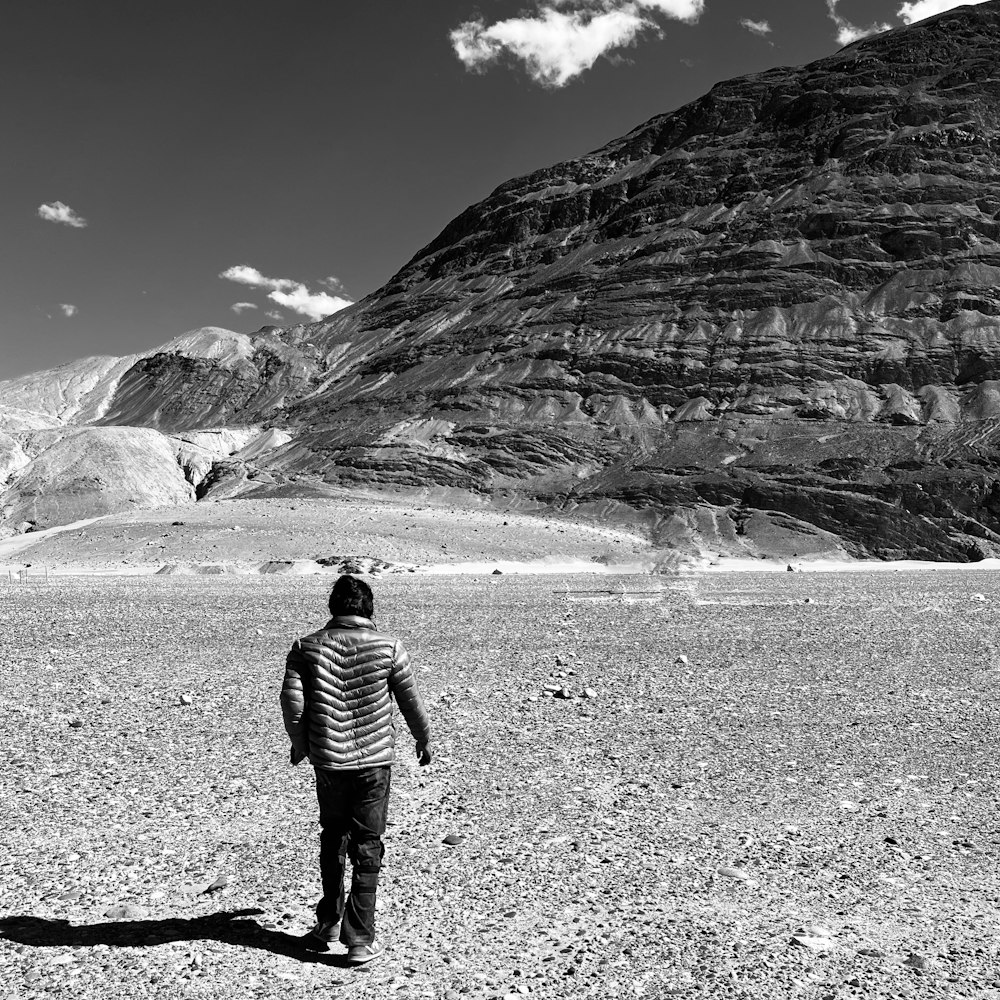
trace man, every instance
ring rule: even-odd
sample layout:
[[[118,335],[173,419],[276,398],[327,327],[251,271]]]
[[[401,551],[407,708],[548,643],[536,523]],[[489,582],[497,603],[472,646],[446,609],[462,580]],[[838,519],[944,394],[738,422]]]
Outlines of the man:
[[[348,947],[348,962],[360,964],[380,957],[386,948],[375,932],[376,889],[384,851],[382,840],[386,825],[391,768],[395,758],[395,726],[392,703],[394,698],[415,741],[419,764],[431,763],[429,719],[417,687],[408,653],[400,641],[376,630],[373,620],[373,594],[366,582],[345,574],[338,579],[328,600],[331,619],[324,628],[295,642],[287,657],[281,700],[284,724],[291,741],[291,763],[296,764],[307,757],[315,770],[322,831],[320,861],[323,895],[316,909],[317,922],[310,934],[328,944],[338,939]],[[345,906],[344,879],[348,854],[353,864],[351,891]]]

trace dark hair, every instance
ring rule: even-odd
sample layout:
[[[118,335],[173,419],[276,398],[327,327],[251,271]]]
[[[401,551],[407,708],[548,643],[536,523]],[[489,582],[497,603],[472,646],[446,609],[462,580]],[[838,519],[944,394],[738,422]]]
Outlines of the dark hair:
[[[332,616],[354,615],[370,619],[373,615],[373,595],[370,587],[362,580],[350,575],[341,575],[335,583],[329,598],[329,609]]]

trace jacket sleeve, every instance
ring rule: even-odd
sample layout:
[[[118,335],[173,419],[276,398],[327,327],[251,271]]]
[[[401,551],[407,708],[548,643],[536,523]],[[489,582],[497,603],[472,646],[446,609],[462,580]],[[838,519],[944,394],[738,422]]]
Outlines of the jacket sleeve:
[[[430,724],[428,715],[417,686],[416,677],[413,671],[409,655],[402,643],[397,640],[393,650],[393,664],[389,679],[389,687],[402,713],[411,734],[416,742],[426,744],[430,739]]]
[[[280,698],[284,726],[294,748],[302,754],[309,755],[309,746],[307,720],[305,716],[307,705],[307,663],[302,655],[298,639],[286,657],[285,673]]]

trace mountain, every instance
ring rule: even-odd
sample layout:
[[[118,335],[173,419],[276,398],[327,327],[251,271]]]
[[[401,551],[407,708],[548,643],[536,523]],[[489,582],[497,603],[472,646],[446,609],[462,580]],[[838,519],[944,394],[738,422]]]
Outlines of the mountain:
[[[253,417],[280,403],[288,373],[308,367],[297,351],[288,348],[268,330],[253,338],[217,327],[189,332],[149,352],[122,358],[96,357],[0,383],[0,535],[33,530],[131,509],[194,502],[202,485],[222,462],[255,460],[290,440],[288,434],[253,422]]]
[[[842,550],[852,555],[967,560],[1000,553],[1000,70],[1000,2],[991,0],[852,44],[827,59],[723,82],[693,104],[660,116],[590,154],[508,182],[454,220],[378,291],[322,323],[221,337],[215,356],[200,338],[118,364],[93,364],[75,380],[51,373],[31,377],[38,386],[62,379],[59,391],[34,389],[38,412],[75,425],[135,425],[175,435],[209,427],[281,427],[291,440],[252,458],[270,480],[307,473],[340,483],[434,485],[537,501],[578,516],[610,518],[641,525],[665,547],[782,553]],[[0,384],[0,411],[25,414],[23,380]],[[233,476],[248,489],[246,466],[229,461],[216,468],[213,483]]]

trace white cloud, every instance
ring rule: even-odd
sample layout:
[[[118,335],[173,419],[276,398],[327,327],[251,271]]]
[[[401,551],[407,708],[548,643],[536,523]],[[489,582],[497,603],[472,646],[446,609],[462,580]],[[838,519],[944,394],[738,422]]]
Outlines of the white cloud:
[[[742,18],[739,23],[750,32],[763,37],[771,33],[772,29],[768,21],[764,20],[759,21],[755,21],[748,18]]]
[[[272,310],[265,313],[265,317],[272,320],[277,321],[283,321],[284,318],[280,311],[276,310]]]
[[[240,314],[245,311],[258,308],[256,304],[251,302],[240,301],[232,304],[230,307],[235,313]]]
[[[69,226],[75,228],[83,228],[88,225],[87,221],[79,215],[71,208],[60,201],[56,201],[50,204],[46,203],[39,206],[37,210],[37,215],[44,220]]]
[[[483,70],[506,55],[522,62],[532,79],[545,86],[561,87],[594,65],[598,58],[616,49],[632,45],[642,31],[660,32],[660,27],[650,14],[659,14],[671,19],[692,22],[697,20],[704,8],[704,0],[549,0],[539,6],[536,14],[511,18],[488,25],[482,19],[468,20],[450,32],[449,36],[456,55],[469,70]]]
[[[268,299],[314,321],[324,318],[352,304],[352,300],[344,295],[332,295],[325,292],[311,292],[304,283],[292,279],[267,277],[255,268],[248,265],[236,265],[220,273],[219,277],[253,287],[268,289]],[[334,281],[339,289],[337,278],[323,278],[324,285]]]
[[[966,4],[973,5],[984,2],[984,0],[915,0],[915,2],[902,2],[898,14],[907,25],[915,22],[947,11]]]
[[[826,0],[829,16],[838,29],[837,40],[839,44],[846,45],[870,35],[890,30],[893,25],[877,22],[868,27],[864,28],[855,25],[838,13],[837,8],[838,0]]]
[[[691,22],[696,21],[704,10],[705,4],[704,0],[636,0],[636,6],[657,11],[673,19]]]
[[[71,317],[77,314],[78,308],[76,305],[68,303],[61,303],[59,307],[65,317]]]

